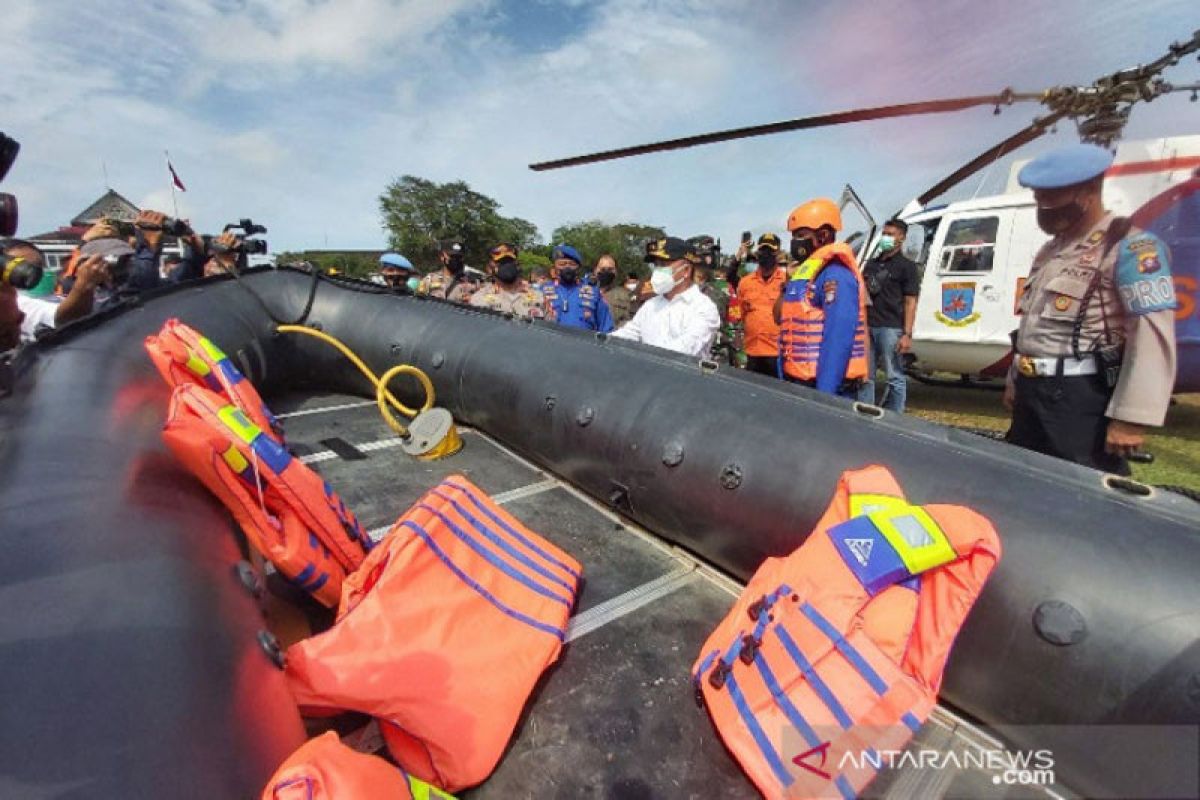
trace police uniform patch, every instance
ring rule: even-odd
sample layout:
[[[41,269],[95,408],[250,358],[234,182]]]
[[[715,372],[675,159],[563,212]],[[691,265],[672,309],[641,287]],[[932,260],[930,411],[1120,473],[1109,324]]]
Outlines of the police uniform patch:
[[[1099,230],[1094,231],[1087,237],[1086,242],[1089,245],[1094,245],[1102,241],[1105,235],[1105,231]]]
[[[1140,234],[1135,238],[1131,238],[1121,250],[1116,267],[1116,283],[1124,309],[1130,314],[1139,315],[1176,309],[1178,304],[1171,276],[1168,250],[1154,234]]]
[[[1159,242],[1156,236],[1145,235],[1127,240],[1126,246],[1129,252],[1134,253],[1146,250],[1157,250]]]
[[[822,286],[822,290],[824,297],[824,305],[828,306],[834,303],[836,299],[837,289],[837,284],[836,280],[830,279],[824,282]]]
[[[1070,307],[1072,300],[1069,296],[1059,294],[1052,303],[1056,311],[1063,312],[1067,311]]]

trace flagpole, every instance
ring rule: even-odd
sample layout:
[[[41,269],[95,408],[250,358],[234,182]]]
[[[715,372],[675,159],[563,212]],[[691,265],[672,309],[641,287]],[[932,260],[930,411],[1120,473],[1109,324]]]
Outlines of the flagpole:
[[[179,219],[179,215],[177,202],[176,187],[174,177],[169,158],[169,151],[163,150],[168,168],[168,173],[175,219]]]

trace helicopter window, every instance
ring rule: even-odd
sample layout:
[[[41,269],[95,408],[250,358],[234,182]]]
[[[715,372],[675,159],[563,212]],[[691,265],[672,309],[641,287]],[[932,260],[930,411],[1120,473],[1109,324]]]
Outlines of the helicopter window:
[[[993,266],[993,257],[1000,217],[989,216],[954,220],[951,224],[946,236],[941,255],[940,273],[967,273],[990,272]]]

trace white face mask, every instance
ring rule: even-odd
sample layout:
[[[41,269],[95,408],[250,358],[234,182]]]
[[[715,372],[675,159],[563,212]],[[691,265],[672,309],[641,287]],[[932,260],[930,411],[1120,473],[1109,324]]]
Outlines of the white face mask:
[[[676,284],[673,267],[668,266],[654,267],[650,280],[651,286],[656,295],[665,295],[675,288]]]

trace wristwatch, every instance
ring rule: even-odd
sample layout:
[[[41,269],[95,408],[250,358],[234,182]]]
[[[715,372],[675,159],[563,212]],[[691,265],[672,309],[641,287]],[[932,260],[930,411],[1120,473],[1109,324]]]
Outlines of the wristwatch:
[[[912,332],[907,330],[906,330],[902,332],[902,336],[911,338],[912,336]]]

